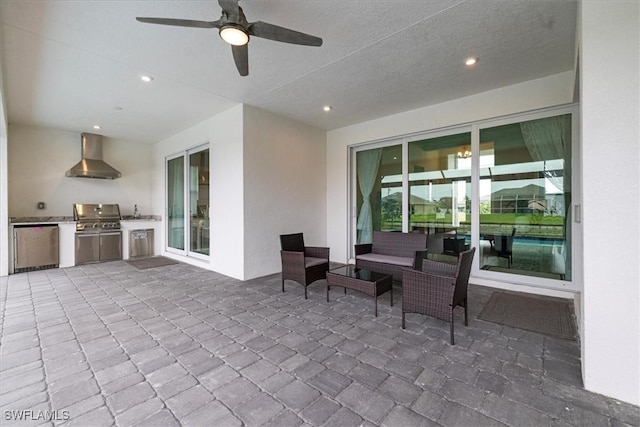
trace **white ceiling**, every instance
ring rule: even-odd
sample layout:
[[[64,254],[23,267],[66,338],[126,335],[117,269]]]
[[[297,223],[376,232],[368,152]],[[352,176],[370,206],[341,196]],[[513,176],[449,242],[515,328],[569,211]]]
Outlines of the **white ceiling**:
[[[296,46],[252,37],[249,46],[249,77],[238,76],[229,47],[219,38],[217,30],[142,24],[135,20],[136,15],[214,21],[221,16],[217,1],[0,0],[3,76],[9,123],[37,125],[145,142],[159,141],[242,102],[328,130],[573,69],[575,58],[576,2],[567,0],[437,0],[411,1],[389,0],[334,1],[324,0],[240,0],[241,5],[249,22],[261,20],[324,38],[323,47]],[[481,59],[471,70],[462,61],[472,54]],[[155,79],[146,85],[139,78],[146,73]],[[327,114],[321,109],[327,103],[334,108]],[[99,132],[91,128],[95,123],[103,126]]]

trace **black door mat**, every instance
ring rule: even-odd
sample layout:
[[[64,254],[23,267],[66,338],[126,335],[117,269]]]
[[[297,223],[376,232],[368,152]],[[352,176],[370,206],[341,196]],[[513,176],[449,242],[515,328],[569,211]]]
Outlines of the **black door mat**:
[[[568,340],[576,340],[576,330],[573,313],[572,301],[558,298],[538,296],[528,296],[505,292],[493,292],[490,298],[478,317],[481,320],[552,336]]]
[[[145,269],[158,267],[176,264],[179,262],[166,257],[158,256],[160,257],[155,257],[136,259],[132,259],[125,261],[138,269]]]

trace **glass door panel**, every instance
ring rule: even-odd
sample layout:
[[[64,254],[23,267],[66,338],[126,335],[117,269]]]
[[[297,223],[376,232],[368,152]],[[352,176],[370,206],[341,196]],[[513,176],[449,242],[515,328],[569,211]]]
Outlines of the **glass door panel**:
[[[185,208],[184,203],[184,191],[185,187],[184,178],[184,158],[183,156],[167,160],[167,246],[174,249],[185,250],[185,235],[184,230],[185,226],[184,215]]]
[[[402,202],[402,145],[395,145],[385,147],[359,151],[356,154],[356,193],[357,243],[371,243],[373,231],[402,231],[402,217],[403,213]]]
[[[480,248],[480,269],[547,278],[570,280],[571,250],[571,226],[569,217],[571,200],[571,114],[546,118],[488,128],[480,130]]]
[[[469,247],[471,239],[470,233],[471,209],[471,134],[469,132],[408,142],[409,232],[428,234],[428,256],[433,259],[448,257],[457,257],[458,253]]]
[[[189,154],[189,199],[190,221],[190,251],[205,255],[209,255],[209,149]]]

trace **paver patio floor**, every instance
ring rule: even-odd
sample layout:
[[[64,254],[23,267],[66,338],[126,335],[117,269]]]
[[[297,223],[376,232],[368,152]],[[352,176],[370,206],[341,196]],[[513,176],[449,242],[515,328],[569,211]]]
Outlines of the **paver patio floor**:
[[[1,326],[0,405],[2,409],[2,425],[127,426],[299,426],[414,425],[487,426],[611,426],[640,425],[639,408],[582,389],[579,342],[563,340],[478,320],[477,316],[492,292],[488,288],[470,286],[470,327],[464,327],[462,308],[456,314],[456,346],[448,345],[448,324],[426,316],[407,315],[407,330],[400,329],[401,288],[394,289],[396,305],[389,307],[389,293],[379,297],[379,317],[374,317],[371,299],[355,292],[331,291],[331,302],[327,303],[324,280],[309,286],[309,300],[303,298],[303,287],[289,281],[282,294],[279,274],[244,282],[184,264],[139,270],[122,261],[113,262],[18,274],[0,278]]]

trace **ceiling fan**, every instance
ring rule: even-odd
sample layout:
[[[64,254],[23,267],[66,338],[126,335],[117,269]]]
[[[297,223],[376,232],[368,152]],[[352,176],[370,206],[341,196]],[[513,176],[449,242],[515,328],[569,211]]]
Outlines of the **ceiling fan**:
[[[233,55],[236,66],[241,76],[248,76],[248,49],[247,45],[251,36],[287,43],[312,46],[321,46],[323,42],[321,38],[286,28],[260,21],[248,22],[237,0],[217,0],[223,11],[221,17],[215,21],[206,21],[164,18],[140,17],[135,18],[140,22],[155,24],[199,28],[217,28],[222,39],[231,45]]]

